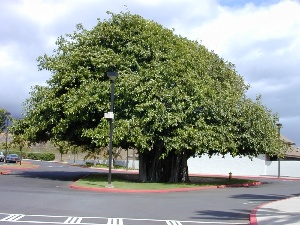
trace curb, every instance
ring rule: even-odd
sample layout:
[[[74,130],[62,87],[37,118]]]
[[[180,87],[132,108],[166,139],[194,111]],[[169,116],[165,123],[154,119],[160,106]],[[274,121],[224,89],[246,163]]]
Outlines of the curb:
[[[0,171],[0,175],[5,175],[10,173],[12,171],[8,170],[2,170],[4,171]]]
[[[275,202],[283,201],[294,197],[288,197],[288,198],[276,200],[274,201],[264,203],[254,208],[251,212],[249,217],[250,225],[258,225],[257,216],[256,218],[257,212],[258,210],[266,205],[271,204]]]
[[[270,203],[272,202],[266,202],[268,203],[264,203],[254,208],[251,212],[249,217],[250,225],[258,225],[257,219],[256,217],[257,211],[265,205],[269,204]]]
[[[219,188],[235,187],[248,187],[257,186],[262,184],[262,182],[258,181],[255,182],[242,184],[238,184],[224,185],[216,186]]]

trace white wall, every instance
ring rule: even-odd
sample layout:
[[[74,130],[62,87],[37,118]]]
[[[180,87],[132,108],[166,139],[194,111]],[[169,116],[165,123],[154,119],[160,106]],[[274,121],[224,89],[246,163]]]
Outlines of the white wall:
[[[227,154],[224,159],[220,156],[216,156],[209,158],[206,154],[200,158],[192,158],[188,160],[189,174],[205,174],[228,175],[231,171],[233,175],[237,175],[260,176],[278,176],[278,161],[265,161],[265,155],[260,155],[252,160],[247,157],[236,157],[234,158]],[[280,177],[300,177],[300,161],[286,161],[280,160]]]
[[[280,176],[283,177],[300,177],[300,161],[280,161]],[[278,161],[267,161],[266,163],[267,171],[267,175],[274,176],[278,176]]]
[[[133,169],[139,169],[139,160],[130,160],[132,159],[128,160],[128,168]],[[116,165],[127,167],[127,160],[116,160],[115,162],[115,166]]]
[[[224,159],[222,156],[214,156],[210,158],[206,155],[204,155],[200,158],[189,158],[188,163],[189,174],[209,174],[224,175],[228,175],[230,172],[234,175],[253,175],[251,176],[265,175],[265,156],[261,155],[257,158],[253,158],[252,160],[247,157],[235,157],[234,159],[231,155],[226,155]]]

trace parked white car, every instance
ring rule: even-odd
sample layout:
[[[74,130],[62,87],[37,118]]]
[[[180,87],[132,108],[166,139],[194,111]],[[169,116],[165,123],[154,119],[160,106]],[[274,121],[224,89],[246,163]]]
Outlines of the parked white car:
[[[0,151],[0,162],[4,162],[5,160],[5,156],[2,151],[1,153]]]

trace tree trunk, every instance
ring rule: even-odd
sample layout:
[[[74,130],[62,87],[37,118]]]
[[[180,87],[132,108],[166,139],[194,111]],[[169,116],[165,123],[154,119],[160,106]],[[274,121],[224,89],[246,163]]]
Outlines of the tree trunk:
[[[147,160],[147,154],[143,153],[139,153],[139,178],[140,182],[145,182],[149,181],[147,179],[147,171],[146,167],[147,168],[146,164]]]
[[[187,156],[184,151],[178,154],[175,153],[175,151],[171,151],[166,157],[162,158],[160,157],[164,149],[160,146],[156,146],[159,147],[152,150],[153,151],[148,151],[143,153],[139,153],[139,180],[142,182],[165,182],[174,183],[185,182],[189,182],[187,162]]]

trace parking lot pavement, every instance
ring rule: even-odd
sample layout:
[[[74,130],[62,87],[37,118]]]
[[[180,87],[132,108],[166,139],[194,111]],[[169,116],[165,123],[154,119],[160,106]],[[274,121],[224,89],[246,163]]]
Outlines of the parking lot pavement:
[[[14,214],[0,213],[0,224],[5,221],[5,224],[10,223],[14,223],[19,222],[17,223],[42,224],[48,223],[55,224],[75,224],[96,225],[94,224],[101,225],[141,225],[139,224],[148,225],[190,225],[203,224],[201,225],[210,224],[214,224],[213,222],[186,221],[168,220],[139,219],[129,218],[116,218],[94,217],[79,217],[73,216],[75,217],[68,216],[38,215],[34,215]],[[224,222],[223,225],[247,225],[244,223],[228,223]],[[221,223],[216,222],[215,224],[219,224]]]

